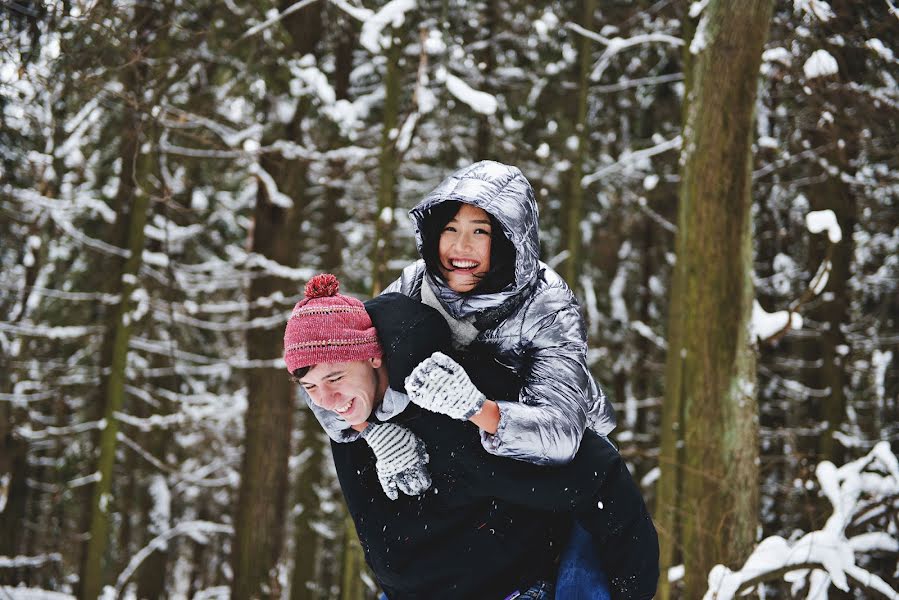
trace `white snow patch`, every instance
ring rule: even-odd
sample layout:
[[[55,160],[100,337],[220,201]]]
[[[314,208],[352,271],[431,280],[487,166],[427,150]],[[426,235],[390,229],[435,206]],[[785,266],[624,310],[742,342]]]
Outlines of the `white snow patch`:
[[[654,174],[650,174],[645,177],[643,181],[643,186],[645,190],[650,191],[656,188],[659,182],[659,177]]]
[[[753,336],[761,340],[766,340],[779,332],[785,328],[789,322],[791,329],[801,329],[803,324],[802,315],[788,311],[778,311],[769,313],[763,309],[757,300],[754,300],[750,328]]]
[[[7,473],[0,477],[0,513],[3,512],[7,503],[9,494],[9,488],[11,480],[11,475]]]
[[[152,477],[148,492],[152,499],[152,507],[149,516],[149,521],[148,532],[157,535],[170,529],[171,511],[171,492],[165,479],[161,474],[156,474]]]
[[[660,474],[661,472],[659,467],[654,467],[641,479],[640,483],[641,487],[646,488],[650,487],[653,484],[660,478]]]
[[[689,10],[689,17],[692,19],[696,19],[703,11],[708,4],[709,0],[700,0],[691,3]]]
[[[838,468],[828,461],[817,464],[816,475],[822,492],[834,509],[822,529],[806,534],[793,543],[775,535],[763,540],[739,570],[733,571],[722,565],[716,565],[708,575],[709,588],[703,600],[732,600],[745,582],[765,574],[796,567],[782,576],[786,581],[794,584],[794,589],[809,588],[816,598],[826,598],[829,584],[848,592],[850,578],[893,599],[899,598],[899,594],[878,576],[858,566],[855,554],[878,551],[896,552],[899,547],[895,532],[863,532],[849,539],[845,532],[870,511],[870,507],[899,493],[899,461],[890,448],[889,442],[878,442],[868,455]],[[812,563],[818,568],[797,568]]]
[[[446,44],[443,39],[442,32],[433,29],[429,31],[428,36],[425,40],[424,47],[425,52],[430,55],[434,55],[441,54],[446,51]]]
[[[373,54],[379,54],[382,48],[389,48],[391,43],[389,34],[385,36],[380,35],[386,27],[399,28],[405,20],[405,13],[415,7],[415,0],[391,0],[376,13],[366,18],[360,36],[360,43]]]
[[[820,233],[827,230],[828,239],[832,243],[837,243],[841,241],[842,237],[842,232],[837,220],[835,213],[829,209],[818,211],[813,211],[807,214],[806,219],[806,226],[811,233]]]
[[[822,22],[827,22],[836,16],[828,3],[823,0],[794,0],[794,8],[798,11],[802,11],[815,17]]]
[[[249,173],[256,176],[265,189],[269,200],[272,204],[287,209],[293,208],[293,200],[288,196],[279,190],[276,183],[271,175],[257,163],[253,163],[248,170]]]
[[[882,41],[876,38],[873,38],[866,41],[865,45],[884,59],[890,62],[895,62],[895,56],[893,51],[885,46]]]
[[[536,156],[541,159],[546,159],[550,153],[550,147],[546,142],[542,142],[538,147],[535,152]]]
[[[708,42],[707,38],[708,20],[708,15],[703,15],[700,20],[695,32],[689,48],[691,55],[698,55],[706,46]]]
[[[777,47],[764,51],[762,57],[763,62],[778,62],[786,66],[791,66],[792,62],[792,56],[788,50],[782,47]]]
[[[491,115],[495,114],[498,106],[498,102],[494,96],[488,93],[475,90],[466,83],[457,77],[449,73],[446,73],[446,85],[449,92],[459,100],[467,105],[480,114]]]
[[[838,66],[835,58],[825,50],[819,49],[812,54],[803,66],[803,70],[807,79],[812,79],[836,74],[838,71]]]

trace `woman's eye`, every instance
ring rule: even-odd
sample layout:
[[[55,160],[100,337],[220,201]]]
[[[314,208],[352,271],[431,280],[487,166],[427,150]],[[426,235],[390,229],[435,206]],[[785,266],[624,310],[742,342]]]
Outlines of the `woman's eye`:
[[[482,234],[489,235],[491,234],[490,230],[480,229],[478,229],[474,232],[477,234]]]
[[[456,230],[454,227],[450,226],[446,226],[443,230],[443,232],[455,232]]]

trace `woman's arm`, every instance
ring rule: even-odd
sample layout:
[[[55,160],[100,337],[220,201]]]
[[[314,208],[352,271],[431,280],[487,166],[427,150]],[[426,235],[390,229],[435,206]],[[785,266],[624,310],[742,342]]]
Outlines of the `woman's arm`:
[[[469,419],[473,423],[482,430],[490,434],[495,434],[499,425],[500,413],[499,405],[495,401],[487,399],[480,411]]]
[[[553,287],[533,298],[522,317],[521,344],[524,383],[517,401],[499,402],[499,420],[495,434],[485,430],[482,440],[484,447],[492,454],[540,464],[564,464],[574,457],[588,423],[588,415],[603,398],[586,364],[586,334],[583,321],[573,297],[567,288]]]

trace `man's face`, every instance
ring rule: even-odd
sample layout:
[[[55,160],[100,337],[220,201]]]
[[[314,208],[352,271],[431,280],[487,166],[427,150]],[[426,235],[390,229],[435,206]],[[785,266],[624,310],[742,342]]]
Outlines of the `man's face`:
[[[321,363],[316,365],[300,378],[300,383],[317,406],[333,412],[351,425],[358,425],[367,421],[374,408],[379,401],[379,386],[378,369],[382,362],[380,358],[373,358],[368,360],[336,363]]]

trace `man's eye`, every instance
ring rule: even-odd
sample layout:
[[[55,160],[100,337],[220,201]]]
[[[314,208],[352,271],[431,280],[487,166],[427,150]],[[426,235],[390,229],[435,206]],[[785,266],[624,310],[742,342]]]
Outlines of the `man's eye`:
[[[339,377],[335,377],[329,380],[330,383],[335,383],[339,381],[344,377],[342,376],[337,376]]]

